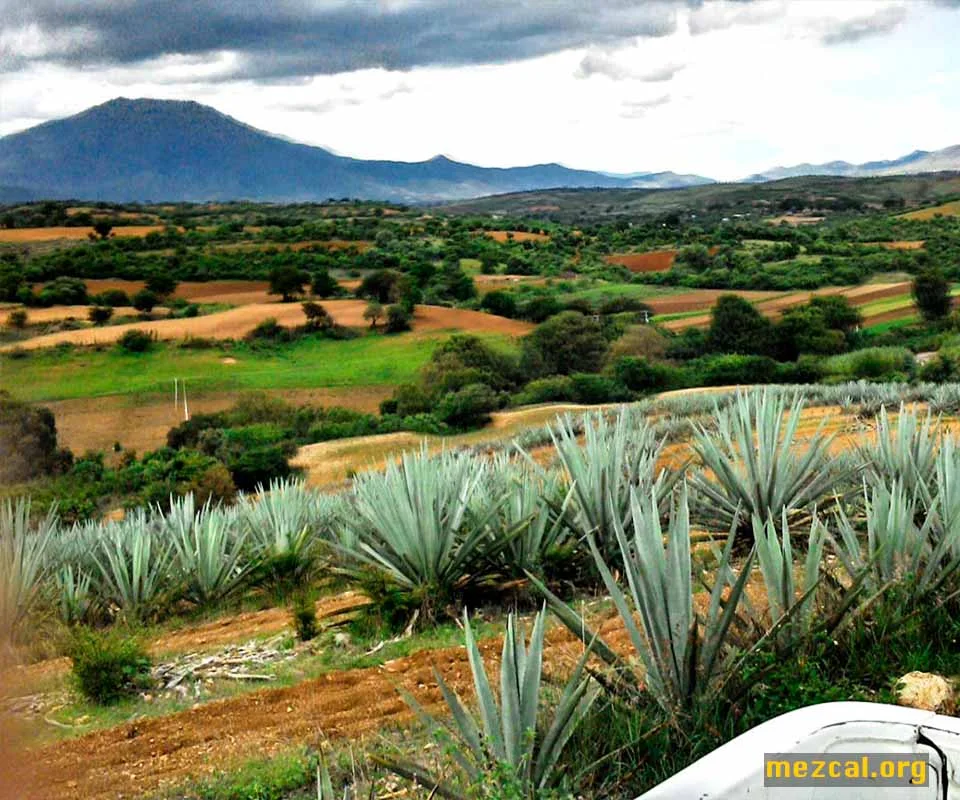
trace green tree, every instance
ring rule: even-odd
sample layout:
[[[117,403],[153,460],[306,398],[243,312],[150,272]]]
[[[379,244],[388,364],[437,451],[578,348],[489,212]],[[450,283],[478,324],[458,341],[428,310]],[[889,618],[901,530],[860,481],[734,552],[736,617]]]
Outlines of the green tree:
[[[147,276],[145,288],[164,298],[173,294],[177,287],[178,281],[167,273],[155,272]]]
[[[927,267],[917,274],[912,285],[912,293],[918,309],[925,320],[930,321],[935,321],[943,319],[949,314],[951,306],[950,285],[942,271],[936,267]]]
[[[113,224],[111,220],[105,219],[99,219],[94,222],[93,227],[95,236],[101,240],[105,240],[109,238],[112,232]]]
[[[313,273],[311,284],[311,292],[315,297],[326,298],[334,296],[338,294],[340,290],[340,286],[336,279],[332,277],[326,267],[322,267]]]
[[[771,323],[761,315],[759,311],[745,299],[737,295],[724,295],[719,297],[711,312],[711,322],[707,336],[707,345],[711,351],[722,353],[765,354],[771,350],[773,346]]]
[[[334,321],[326,308],[319,304],[310,301],[302,303],[302,308],[307,321],[307,327],[316,330],[330,330],[334,325]]]
[[[290,302],[297,296],[303,294],[303,287],[307,280],[307,275],[294,265],[282,264],[271,268],[268,274],[269,286],[269,294],[281,295],[283,302]]]
[[[578,372],[598,372],[601,368],[609,346],[601,326],[592,318],[573,311],[567,311],[556,315],[541,324],[522,341],[521,369],[528,378],[533,378],[557,374],[570,374]]]
[[[372,300],[368,304],[363,313],[363,319],[370,321],[371,328],[376,329],[379,320],[383,317],[384,311],[382,304],[376,300]]]
[[[109,306],[104,306],[98,305],[90,308],[88,312],[88,319],[96,325],[102,325],[109,321],[113,314],[113,308]]]
[[[159,303],[160,299],[155,293],[148,289],[144,288],[136,293],[132,299],[133,307],[138,311],[144,314],[150,314],[155,306]]]
[[[387,307],[385,333],[397,333],[410,330],[411,326],[411,314],[400,304],[394,304]]]

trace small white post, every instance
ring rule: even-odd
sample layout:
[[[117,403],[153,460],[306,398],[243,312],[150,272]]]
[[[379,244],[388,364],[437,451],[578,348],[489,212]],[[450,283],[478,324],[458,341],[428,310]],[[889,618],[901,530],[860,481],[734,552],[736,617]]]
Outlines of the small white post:
[[[183,393],[184,409],[185,421],[189,421],[190,417],[188,405],[187,400],[185,381],[183,383]]]
[[[179,388],[178,379],[176,378],[174,379],[175,391],[175,411],[179,405],[179,397],[178,392]]]

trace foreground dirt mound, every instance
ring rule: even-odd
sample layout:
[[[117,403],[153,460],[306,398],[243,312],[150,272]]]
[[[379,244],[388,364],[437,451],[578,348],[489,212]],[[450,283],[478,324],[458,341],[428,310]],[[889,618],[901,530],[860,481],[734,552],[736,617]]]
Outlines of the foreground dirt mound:
[[[288,688],[265,690],[211,703],[166,717],[139,720],[32,751],[16,767],[13,779],[24,790],[17,796],[26,800],[113,800],[138,797],[252,758],[266,758],[293,747],[316,742],[320,736],[358,738],[383,729],[408,723],[413,716],[397,691],[398,686],[411,693],[429,710],[439,714],[446,708],[432,672],[435,666],[461,696],[470,696],[472,679],[464,647],[424,651],[374,667],[332,673]],[[566,671],[578,655],[582,646],[563,630],[555,629],[548,634],[550,670]],[[488,671],[496,668],[501,645],[498,639],[480,643]],[[606,639],[620,649],[626,647],[626,637],[616,620],[602,626]]]

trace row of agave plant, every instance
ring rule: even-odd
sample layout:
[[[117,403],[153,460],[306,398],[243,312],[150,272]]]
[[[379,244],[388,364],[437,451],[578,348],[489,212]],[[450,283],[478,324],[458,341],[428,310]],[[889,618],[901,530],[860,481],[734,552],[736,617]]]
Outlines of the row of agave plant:
[[[532,585],[557,617],[586,644],[583,658],[549,714],[541,688],[544,612],[538,613],[527,645],[513,617],[508,618],[497,698],[484,670],[468,618],[465,627],[479,715],[475,717],[441,681],[453,721],[430,721],[449,739],[464,774],[475,777],[506,764],[521,796],[532,797],[555,781],[559,755],[601,687],[627,700],[652,697],[670,719],[683,719],[706,700],[739,693],[740,666],[761,647],[792,651],[819,635],[832,633],[888,592],[914,608],[956,591],[960,559],[960,446],[938,418],[901,407],[895,420],[881,407],[870,439],[840,453],[822,428],[801,437],[803,400],[775,390],[737,395],[716,411],[712,425],[696,423],[691,443],[692,463],[663,469],[664,445],[641,410],[558,420],[549,429],[554,462],[544,466],[524,449],[486,459],[470,453],[409,453],[380,472],[363,473],[343,495],[320,495],[297,483],[277,484],[228,508],[195,508],[190,497],[173,503],[168,513],[142,511],[105,525],[62,528],[52,516],[33,524],[25,502],[0,507],[0,620],[12,633],[36,607],[53,596],[69,621],[109,612],[145,619],[176,603],[211,604],[262,580],[299,579],[318,564],[344,573],[371,590],[402,597],[426,619],[515,578]],[[590,567],[574,571],[602,585],[615,605],[634,652],[625,656],[609,646],[557,592],[556,570],[573,563]],[[588,656],[609,666],[598,684],[584,670]],[[696,527],[728,532],[698,545]],[[713,567],[700,569],[696,547],[712,550]],[[760,586],[766,603],[751,602],[748,585]]]
[[[769,524],[813,519],[818,537],[852,531],[865,508],[872,525],[881,508],[902,514],[927,512],[927,529],[945,519],[952,524],[960,510],[960,491],[950,484],[956,448],[953,437],[941,435],[939,419],[902,409],[895,425],[883,407],[876,418],[876,442],[831,455],[832,437],[818,430],[799,443],[802,400],[774,390],[738,395],[703,424],[694,424],[690,463],[663,469],[664,443],[641,410],[625,407],[615,416],[561,417],[547,429],[553,447],[553,462],[543,467],[522,447],[490,457],[469,453],[408,453],[382,471],[359,474],[349,491],[335,496],[316,492],[299,482],[279,482],[228,507],[196,506],[191,496],[171,501],[168,511],[139,509],[119,521],[62,527],[53,514],[32,522],[28,501],[0,505],[0,632],[11,633],[39,603],[52,597],[66,622],[89,621],[115,615],[147,621],[186,603],[200,606],[217,604],[250,585],[301,581],[319,566],[337,570],[374,592],[379,586],[429,618],[473,595],[530,574],[549,586],[560,576],[603,577],[595,562],[597,554],[611,564],[623,562],[624,537],[648,534],[637,525],[637,510],[652,502],[662,516],[672,508],[712,531],[732,529],[736,554]],[[829,524],[816,510],[827,503],[834,511]],[[851,536],[839,540],[853,548]]]

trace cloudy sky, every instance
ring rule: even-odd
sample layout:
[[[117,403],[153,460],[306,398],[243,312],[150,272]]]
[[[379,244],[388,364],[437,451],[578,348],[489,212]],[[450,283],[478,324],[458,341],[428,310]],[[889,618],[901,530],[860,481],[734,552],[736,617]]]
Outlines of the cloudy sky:
[[[960,0],[508,0],[0,0],[0,134],[8,134],[119,96],[194,99],[263,129],[355,157],[421,160],[438,154],[491,167],[556,161],[570,166],[620,173],[669,169],[731,180],[776,165],[841,159],[859,161],[898,157],[915,149],[936,149],[960,143]]]

